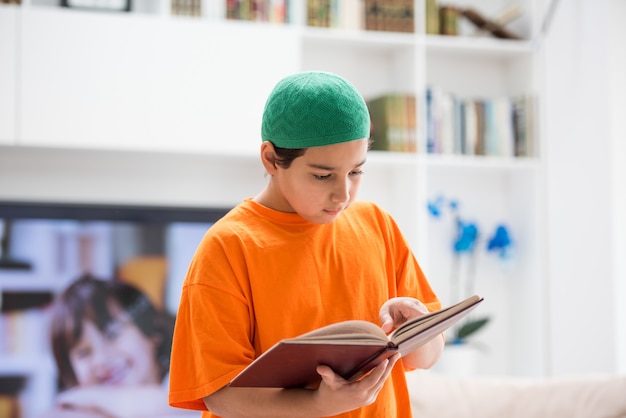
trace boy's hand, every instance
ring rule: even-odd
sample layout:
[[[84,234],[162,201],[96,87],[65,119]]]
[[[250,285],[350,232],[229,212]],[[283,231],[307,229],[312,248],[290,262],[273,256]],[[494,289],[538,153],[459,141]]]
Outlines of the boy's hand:
[[[408,320],[423,316],[424,315],[429,313],[428,309],[422,302],[417,299],[408,297],[396,297],[389,300],[383,304],[379,312],[379,317],[382,325],[380,326],[387,334]]]
[[[399,297],[391,299],[384,303],[379,312],[379,317],[382,324],[381,327],[387,334],[408,320],[420,317],[429,313],[427,307],[417,299],[408,297]],[[426,369],[432,367],[441,355],[444,345],[443,334],[440,338],[434,338],[424,345],[403,357],[403,363],[406,370],[421,369]]]
[[[399,353],[394,356],[384,361],[364,377],[357,381],[348,381],[336,374],[329,366],[318,366],[317,371],[322,380],[317,389],[293,389],[232,387],[226,386],[203,399],[207,408],[217,415],[224,416],[266,417],[308,417],[332,416],[373,404],[399,358]]]
[[[349,382],[333,372],[331,368],[327,366],[318,366],[317,371],[323,379],[317,391],[318,404],[326,407],[331,406],[333,411],[325,411],[334,415],[352,410],[372,404],[376,399],[380,391],[384,385],[400,355],[396,354],[381,363],[363,378],[354,382]]]

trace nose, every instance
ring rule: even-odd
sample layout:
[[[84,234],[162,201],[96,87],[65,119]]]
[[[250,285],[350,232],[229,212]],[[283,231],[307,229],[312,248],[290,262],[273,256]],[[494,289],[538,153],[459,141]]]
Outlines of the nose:
[[[349,178],[344,179],[340,179],[336,182],[331,198],[333,202],[342,203],[347,202],[350,198],[350,192],[352,184]]]
[[[93,363],[97,365],[101,365],[105,363],[109,356],[109,351],[110,351],[107,344],[105,344],[98,347],[93,348],[92,357]]]

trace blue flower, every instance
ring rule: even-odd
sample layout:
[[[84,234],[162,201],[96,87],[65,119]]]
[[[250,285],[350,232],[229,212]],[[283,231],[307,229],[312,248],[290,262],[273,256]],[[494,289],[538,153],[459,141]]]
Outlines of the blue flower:
[[[438,218],[441,216],[442,212],[442,207],[444,203],[444,199],[443,196],[438,196],[435,200],[429,201],[427,207],[429,212],[433,217]]]
[[[458,233],[456,241],[454,243],[454,253],[473,252],[478,236],[478,228],[476,224],[471,222],[467,223],[459,219],[457,222],[457,227]]]
[[[496,252],[500,258],[508,258],[512,244],[509,233],[507,229],[504,225],[498,225],[495,231],[493,236],[489,240],[487,246],[487,250],[491,252]]]
[[[452,279],[451,288],[458,298],[466,297],[473,294],[476,278],[477,248],[482,249],[485,241],[484,237],[480,231],[477,223],[464,219],[460,212],[460,202],[453,199],[447,199],[440,195],[434,199],[428,201],[427,207],[429,214],[438,219],[444,218],[446,209],[453,220],[454,235],[452,248],[453,252],[452,273]],[[476,319],[466,319],[462,322],[453,326],[451,335],[445,344],[466,344],[469,337],[484,327],[490,321],[489,316]],[[492,237],[487,242],[486,248],[488,252],[494,252],[502,259],[508,259],[511,255],[512,241],[508,229],[501,224],[496,227]],[[461,262],[462,258],[466,262]]]

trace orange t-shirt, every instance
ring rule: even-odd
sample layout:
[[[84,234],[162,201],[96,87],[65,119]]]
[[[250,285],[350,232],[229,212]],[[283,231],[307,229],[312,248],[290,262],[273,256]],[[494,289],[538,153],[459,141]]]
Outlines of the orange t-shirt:
[[[212,226],[201,241],[190,265],[183,287],[176,323],[171,357],[169,402],[173,406],[207,411],[202,398],[225,386],[246,366],[281,339],[293,337],[331,323],[352,319],[360,319],[379,323],[379,309],[386,300],[398,296],[410,296],[423,301],[430,310],[440,309],[440,304],[398,228],[390,216],[371,202],[355,202],[331,224],[315,224],[307,221],[297,214],[280,212],[261,206],[248,198]],[[403,368],[400,361],[374,404],[339,416],[343,417],[406,417],[411,415],[409,398]],[[213,417],[208,411],[202,417]]]

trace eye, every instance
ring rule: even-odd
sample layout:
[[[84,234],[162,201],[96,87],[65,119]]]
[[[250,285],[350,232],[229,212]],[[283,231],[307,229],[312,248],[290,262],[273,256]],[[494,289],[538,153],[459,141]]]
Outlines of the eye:
[[[359,176],[364,174],[365,173],[361,170],[355,170],[357,171],[353,171],[349,173],[351,177],[352,176]]]
[[[316,180],[323,181],[330,179],[331,175],[332,174],[322,175],[313,174],[313,176]]]
[[[80,359],[88,358],[91,353],[91,348],[88,346],[78,346],[72,350],[72,357],[73,357]]]
[[[114,321],[108,326],[107,327],[104,333],[105,337],[110,341],[117,339],[121,332],[122,325],[120,322]]]

